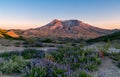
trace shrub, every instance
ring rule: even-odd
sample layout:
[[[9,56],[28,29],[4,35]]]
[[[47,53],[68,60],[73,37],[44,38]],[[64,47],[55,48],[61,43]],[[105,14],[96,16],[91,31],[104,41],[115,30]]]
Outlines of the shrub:
[[[91,64],[89,66],[89,63],[86,67],[88,70],[92,71],[98,68],[95,68],[98,66]]]
[[[23,77],[46,77],[46,69],[42,67],[41,68],[35,67],[30,69],[29,69],[24,72]]]
[[[63,68],[58,67],[55,65],[51,65],[53,64],[49,65],[46,67],[47,71],[45,72],[47,72],[47,76],[50,77],[59,77],[57,76],[62,77],[66,77],[65,74],[66,71],[68,71]]]
[[[0,53],[0,57],[8,58],[12,56],[21,56],[26,59],[37,58],[44,58],[45,56],[45,52],[41,50],[31,49],[25,49],[24,51],[20,52],[15,51],[7,52]]]
[[[42,42],[49,43],[53,42],[52,41],[51,39],[47,38],[43,40],[42,41]]]
[[[66,72],[66,70],[56,67],[58,66],[48,64],[47,66],[38,67],[32,66],[31,68],[27,68],[23,75],[23,77],[66,77],[64,73]]]
[[[87,74],[83,71],[81,71],[78,75],[78,77],[91,77],[91,76]]]
[[[72,74],[73,75],[69,77],[93,77],[86,73],[88,72],[85,71],[77,71],[79,72],[75,72]]]
[[[29,62],[25,62],[22,58],[22,57],[13,56],[9,59],[7,59],[9,60],[0,64],[0,71],[1,71],[6,74],[19,73],[21,73],[21,69],[22,71],[28,63]]]
[[[32,46],[35,47],[43,47],[43,44],[39,42],[37,42]]]
[[[62,64],[66,64],[70,65],[70,68],[74,70],[78,68],[86,69],[91,70],[93,68],[94,69],[98,68],[97,67],[101,62],[100,58],[99,57],[98,53],[94,52],[92,51],[94,50],[86,49],[86,50],[82,48],[78,47],[71,48],[67,47],[69,48],[64,48],[60,49],[55,52],[52,52],[51,54],[52,60],[53,60],[58,63]],[[87,66],[90,65],[96,65],[94,67],[92,66]]]
[[[54,61],[54,59],[52,55],[50,54],[45,54],[45,58],[47,58],[49,60]]]
[[[24,47],[43,47],[43,45],[40,41],[34,40],[27,40],[22,43]]]
[[[102,46],[98,46],[98,49],[102,52],[103,52],[105,56],[106,56],[110,55],[108,54],[108,50],[110,47],[110,42],[106,43],[106,44]]]
[[[10,51],[12,52],[6,52],[0,53],[0,57],[9,58],[7,57],[16,56],[14,55],[19,56],[20,54],[20,52],[14,51]]]
[[[25,49],[22,53],[23,58],[27,59],[36,58],[41,58],[45,57],[45,52],[41,50],[29,49]]]

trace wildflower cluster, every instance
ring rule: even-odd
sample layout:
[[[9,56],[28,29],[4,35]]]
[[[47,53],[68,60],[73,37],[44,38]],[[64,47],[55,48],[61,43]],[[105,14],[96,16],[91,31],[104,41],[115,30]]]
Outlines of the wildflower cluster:
[[[99,64],[101,63],[98,53],[97,53],[90,49],[86,49],[86,50],[80,47],[76,47],[72,48],[64,48],[60,49],[55,52],[51,53],[51,55],[53,58],[52,59],[53,61],[61,64],[65,64],[65,65],[70,67],[70,69],[74,70],[78,68],[92,70],[96,69]]]

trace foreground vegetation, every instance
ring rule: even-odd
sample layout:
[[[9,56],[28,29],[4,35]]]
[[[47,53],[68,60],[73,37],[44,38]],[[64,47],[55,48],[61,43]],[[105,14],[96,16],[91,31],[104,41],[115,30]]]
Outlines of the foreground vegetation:
[[[45,55],[45,52],[33,49],[27,49],[21,52],[13,51],[15,52],[8,52],[0,53],[0,57],[4,59],[4,62],[1,62],[0,65],[0,71],[4,74],[19,74],[24,77],[91,77],[88,72],[97,70],[97,69],[101,63],[101,60],[98,53],[94,52],[94,50],[90,49],[84,49],[81,47],[77,46],[75,47],[69,47],[61,48],[57,50],[50,53],[46,53]],[[35,61],[31,61],[31,59],[35,59],[40,61],[39,62]],[[76,74],[76,72],[74,72],[78,70],[79,70],[79,74],[78,71]],[[43,61],[45,58],[46,62]]]
[[[100,59],[98,53],[94,52],[94,50],[88,49],[84,50],[83,48],[78,47],[75,47],[71,48],[65,48],[57,50],[57,52],[55,52],[51,53],[52,61],[62,64],[65,64],[70,66],[70,69],[77,69],[78,68],[90,70],[95,70],[100,63]]]
[[[9,57],[9,58],[4,61],[6,62],[0,63],[0,71],[4,74],[10,74],[17,73],[21,73],[24,68],[25,68],[28,63],[29,62],[24,61],[24,59],[23,58],[18,56],[19,57],[15,56],[13,56]]]
[[[25,59],[39,58],[44,58],[45,56],[45,52],[41,50],[31,49],[25,49],[25,50],[20,52],[18,51],[14,51],[8,52],[0,53],[0,57],[7,58],[11,57],[12,56],[20,56],[24,58]]]
[[[78,43],[80,44],[73,42],[69,42],[70,40],[66,42],[63,41],[67,39],[62,39],[62,41],[57,42],[47,38],[48,39],[40,39],[42,40],[34,39],[30,39],[23,41],[22,44],[28,46],[29,47],[44,47],[43,42],[51,45],[51,43],[59,43],[64,46],[61,47],[58,47],[58,49],[51,52],[51,51],[46,52],[42,50],[39,50],[28,48],[22,51],[16,51],[6,52],[0,53],[0,71],[4,76],[4,74],[13,75],[18,75],[22,77],[91,77],[91,72],[93,72],[97,71],[101,63],[101,60],[105,58],[103,57],[108,57],[112,59],[116,66],[120,67],[120,53],[110,53],[108,52],[110,47],[112,46],[112,42],[109,40],[105,43],[99,46],[96,46],[99,51],[98,52],[93,48],[86,48],[86,46],[84,42]],[[114,47],[118,49],[119,49],[119,44],[117,43],[118,44],[114,44]],[[21,44],[22,43],[18,43],[15,45],[17,45]],[[102,56],[101,57],[101,52],[104,55]],[[64,42],[64,45],[63,44]]]

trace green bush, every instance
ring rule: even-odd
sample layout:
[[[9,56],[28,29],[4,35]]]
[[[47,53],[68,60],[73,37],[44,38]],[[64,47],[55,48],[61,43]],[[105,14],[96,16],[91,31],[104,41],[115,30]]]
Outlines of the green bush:
[[[20,54],[21,53],[16,51],[12,51],[10,52],[6,52],[0,53],[0,57],[7,58],[12,56],[16,56],[14,55],[19,56]]]
[[[44,58],[45,56],[45,52],[41,50],[31,49],[25,49],[22,53],[23,58],[27,59],[36,58]]]
[[[24,72],[23,77],[46,77],[46,68],[41,67],[41,68],[34,67],[34,68],[29,69]]]
[[[62,64],[66,64],[70,65],[70,68],[74,70],[78,68],[81,68],[90,70],[93,69],[91,68],[96,69],[99,64],[101,64],[101,61],[99,57],[99,54],[95,52],[92,52],[94,51],[90,49],[86,49],[86,50],[82,48],[78,47],[68,48],[70,47],[66,48],[62,48],[58,50],[55,52],[53,52],[51,53],[52,61]],[[95,65],[95,67],[91,66],[87,66],[90,65]]]
[[[79,77],[91,77],[91,76],[87,74],[83,71],[79,73],[78,76]]]
[[[68,71],[62,68],[60,68],[54,65],[51,65],[47,67],[47,73],[48,77],[59,77],[57,76],[62,77],[66,77],[65,74],[66,71]]]
[[[7,60],[9,61],[6,61],[0,64],[0,71],[2,71],[2,73],[9,74],[17,73],[21,73],[22,70],[27,66],[28,62],[25,61],[21,58],[23,57],[11,56],[13,57],[9,57],[11,58]]]
[[[56,67],[58,66],[53,65],[49,65],[47,66],[36,67],[32,66],[31,68],[26,68],[28,69],[24,72],[23,77],[59,77],[57,76],[64,77],[68,77],[64,75],[66,74],[63,74],[67,71],[66,70]]]
[[[53,42],[52,41],[51,39],[47,38],[43,40],[42,41],[42,42],[49,43]]]
[[[98,46],[98,49],[102,52],[103,52],[104,55],[107,56],[109,55],[108,50],[109,49],[111,45],[110,41],[107,42],[107,43],[102,46]]]
[[[83,71],[80,71],[73,73],[72,76],[69,77],[93,77],[89,75],[88,76],[87,72]]]
[[[98,68],[95,68],[98,66],[91,64],[89,66],[89,63],[86,67],[88,70],[92,71]]]
[[[15,51],[7,52],[0,53],[0,57],[7,58],[11,57],[12,56],[21,56],[26,59],[37,58],[44,58],[45,56],[45,52],[41,50],[31,49],[25,49],[24,51],[20,52]]]

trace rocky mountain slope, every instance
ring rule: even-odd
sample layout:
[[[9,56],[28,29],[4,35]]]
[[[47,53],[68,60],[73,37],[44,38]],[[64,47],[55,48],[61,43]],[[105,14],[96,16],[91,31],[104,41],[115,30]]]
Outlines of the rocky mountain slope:
[[[110,30],[103,29],[96,27],[93,26],[78,20],[63,20],[65,21],[54,19],[56,20],[51,21],[51,22],[44,26],[33,29],[29,29],[22,32],[22,35],[27,38],[30,37],[47,37],[45,36],[50,37],[61,37],[76,38],[85,38],[85,39],[98,37],[101,36],[108,34],[114,33],[112,32],[114,31]]]

